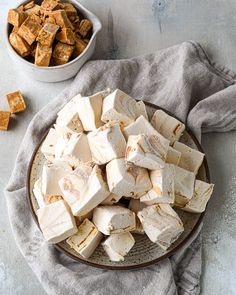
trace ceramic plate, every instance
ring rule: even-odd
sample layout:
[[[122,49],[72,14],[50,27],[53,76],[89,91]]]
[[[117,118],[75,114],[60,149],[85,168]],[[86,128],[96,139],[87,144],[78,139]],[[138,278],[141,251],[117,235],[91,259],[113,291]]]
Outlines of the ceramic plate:
[[[125,258],[124,262],[111,262],[108,258],[101,245],[100,245],[89,259],[85,259],[72,249],[69,246],[65,241],[59,243],[55,245],[56,248],[72,258],[76,260],[96,267],[110,269],[130,269],[148,266],[172,255],[182,246],[188,241],[197,229],[202,219],[203,214],[193,214],[176,209],[177,212],[183,222],[185,230],[178,240],[166,251],[162,249],[157,245],[151,242],[146,235],[142,235],[134,234],[136,242],[134,246]],[[46,133],[40,143],[36,148],[31,160],[28,170],[28,178],[27,182],[28,188],[28,196],[29,206],[36,223],[38,224],[37,218],[35,213],[38,208],[37,202],[33,194],[33,187],[35,182],[41,175],[42,169],[45,159],[40,150],[43,141],[46,136]],[[195,149],[203,152],[201,146],[193,134],[189,131],[185,131],[180,141]],[[206,159],[205,158],[197,176],[198,179],[210,182],[209,172]],[[152,104],[146,103],[149,119],[158,107]]]

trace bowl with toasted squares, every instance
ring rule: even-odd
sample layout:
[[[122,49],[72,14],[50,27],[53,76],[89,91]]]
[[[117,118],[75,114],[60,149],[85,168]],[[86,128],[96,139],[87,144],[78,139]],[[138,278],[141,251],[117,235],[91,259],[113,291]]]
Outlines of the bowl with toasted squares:
[[[58,82],[73,78],[85,62],[89,60],[95,51],[97,35],[101,29],[102,25],[98,17],[75,0],[53,0],[29,1],[24,1],[18,2],[16,6],[9,10],[6,22],[6,44],[10,56],[19,71],[38,81],[47,82]]]
[[[183,122],[167,111],[147,102],[137,101],[119,89],[112,91],[108,89],[87,97],[76,95],[58,112],[56,120],[39,142],[32,156],[28,169],[27,187],[29,208],[46,241],[54,246],[60,251],[77,261],[99,268],[123,270],[145,267],[169,257],[186,244],[197,234],[214,187],[211,183],[207,161],[200,143]]]

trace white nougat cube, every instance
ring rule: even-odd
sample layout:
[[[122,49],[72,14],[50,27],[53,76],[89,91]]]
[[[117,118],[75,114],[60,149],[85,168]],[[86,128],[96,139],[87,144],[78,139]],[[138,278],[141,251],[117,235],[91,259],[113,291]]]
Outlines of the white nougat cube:
[[[167,153],[166,159],[166,163],[173,164],[177,166],[179,165],[180,160],[181,156],[181,152],[178,151],[173,148],[174,147],[169,146]]]
[[[82,224],[78,227],[78,232],[72,236],[67,239],[66,241],[70,246],[72,248],[83,257],[87,259],[93,254],[97,247],[100,243],[103,237],[103,235],[98,231],[96,227],[92,222],[87,219],[85,219]]]
[[[146,193],[148,194],[146,194],[140,198],[140,201],[145,203],[147,205],[159,204],[162,203],[173,204],[175,199],[174,183],[175,177],[175,173],[174,166],[169,164],[166,164],[163,169],[155,170],[150,172],[150,178],[153,186],[151,190]]]
[[[154,128],[161,134],[170,141],[171,145],[172,144],[180,138],[183,133],[185,129],[185,125],[181,122],[180,121],[161,110],[157,110],[154,114],[151,120],[151,123]]]
[[[85,188],[82,192],[79,200],[71,207],[72,209],[73,214],[77,216],[82,216],[86,214],[92,210],[96,207],[107,198],[110,194],[107,184],[104,179],[103,174],[100,168],[96,165],[93,169],[86,184]]]
[[[132,233],[140,234],[144,234],[144,230],[142,225],[138,217],[137,218],[137,213],[147,206],[145,203],[139,201],[141,200],[138,199],[131,199],[128,207],[131,211],[135,213],[136,221],[136,227],[133,231],[132,229]]]
[[[156,135],[149,135],[142,134],[138,135],[133,135],[129,136],[127,145],[126,150],[126,160],[138,166],[151,170],[155,170],[164,167],[168,149],[169,145],[169,141],[164,138],[163,136],[155,134]]]
[[[121,131],[119,124],[117,123],[113,124],[109,123],[92,132],[88,133],[88,140],[91,151],[93,161],[99,165],[105,164],[115,158],[120,158],[125,156],[126,141]]]
[[[75,215],[73,209],[74,204],[78,201],[79,201],[85,189],[88,182],[89,176],[91,175],[92,169],[90,166],[83,165],[79,165],[76,170],[72,173],[65,176],[59,180],[59,185],[61,190],[63,194],[64,199],[71,208],[73,214]]]
[[[59,116],[56,121],[56,124],[54,125],[56,130],[61,133],[70,132],[80,133],[83,132],[83,127],[81,122],[79,116],[78,112],[76,108],[72,109],[69,112],[62,116]]]
[[[109,187],[110,192],[122,197],[123,196],[135,198],[139,198],[152,188],[152,185],[149,176],[148,171],[145,169],[126,162],[124,158],[116,159],[109,162],[106,167],[107,178],[107,182]]]
[[[96,129],[103,125],[103,122],[101,121],[102,107],[104,97],[110,93],[110,92],[109,88],[108,90],[100,92],[97,93],[91,96],[85,97],[81,97],[79,98],[77,103],[78,111],[83,127],[85,131],[91,131]]]
[[[193,213],[201,213],[205,211],[206,207],[207,204],[213,192],[214,184],[207,183],[203,181],[199,180],[196,180],[195,183],[194,192],[193,196],[183,208],[181,208],[182,210],[187,211]]]
[[[64,162],[60,161],[55,161],[54,163],[46,162],[43,167],[42,172],[42,192],[44,196],[50,196],[62,195],[62,192],[60,188],[58,183],[61,178],[68,174],[72,172],[72,170],[71,166]]]
[[[191,148],[188,146],[184,144],[179,142],[175,142],[173,146],[175,150],[181,152],[181,157],[178,166],[182,168],[192,172],[196,175],[199,169],[202,164],[204,158],[204,154],[196,150]]]
[[[60,135],[55,129],[51,128],[50,129],[41,147],[41,151],[44,155],[46,159],[50,161],[54,161],[55,159],[55,147],[58,140],[60,136]]]
[[[115,234],[124,232],[128,232],[134,229],[135,229],[135,215],[132,211],[127,208],[120,206],[115,205],[113,206],[100,206],[94,209],[93,216],[93,221],[99,231],[106,235],[109,235],[113,233]]]
[[[193,196],[195,180],[195,176],[194,173],[186,170],[177,166],[173,165],[174,166],[175,174],[174,186],[175,190],[175,203],[174,201],[175,206],[180,207],[184,207],[187,203]]]
[[[34,184],[33,193],[37,201],[39,208],[41,208],[45,206],[46,204],[44,196],[42,190],[42,180],[40,177]]]
[[[105,205],[111,205],[116,203],[123,197],[114,194],[112,193],[100,204]]]
[[[77,232],[77,228],[74,217],[71,213],[69,208],[66,203],[62,200],[61,200],[45,206],[37,210],[37,215],[40,227],[45,238],[48,242],[53,244],[58,243],[66,239]]]
[[[132,123],[123,129],[123,132],[127,140],[129,136],[134,135],[144,134],[147,135],[156,135],[158,136],[159,134],[149,122],[145,117],[141,115]]]
[[[55,148],[55,158],[58,160],[62,160],[66,162],[72,166],[76,167],[82,163],[88,164],[92,162],[92,158],[90,148],[88,142],[87,137],[88,136],[83,133],[65,133],[58,141]]]
[[[131,233],[127,232],[128,233],[112,234],[102,243],[102,245],[110,260],[116,262],[124,261],[124,256],[127,255],[134,245],[135,241]]]
[[[106,123],[114,120],[119,122],[121,126],[126,126],[133,122],[138,116],[142,115],[146,117],[147,119],[147,114],[145,106],[143,102],[137,102],[132,98],[128,95],[122,91],[118,89],[115,90],[115,91],[110,94],[105,98],[103,102],[102,117],[101,117],[103,122]]]
[[[61,117],[65,117],[68,113],[70,113],[71,110],[76,110],[77,108],[77,103],[81,96],[79,93],[78,95],[77,95],[68,101],[63,107],[57,114],[57,116],[63,118]]]
[[[157,205],[149,206],[143,209],[142,211],[138,212],[138,216],[141,222],[145,232],[151,241],[157,244],[162,248],[166,250],[176,241],[184,230],[183,224],[176,212],[173,210],[169,204],[159,204]]]

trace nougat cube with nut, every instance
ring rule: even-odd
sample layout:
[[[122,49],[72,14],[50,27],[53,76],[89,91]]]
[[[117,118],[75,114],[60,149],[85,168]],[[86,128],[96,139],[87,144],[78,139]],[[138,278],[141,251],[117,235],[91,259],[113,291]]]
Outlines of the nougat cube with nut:
[[[56,39],[62,43],[68,44],[70,45],[74,45],[75,43],[75,35],[72,29],[70,28],[63,28],[61,31],[56,34]]]
[[[30,45],[34,44],[33,43],[36,39],[39,33],[42,28],[39,17],[38,17],[35,15],[30,15],[23,23],[20,27],[18,31],[18,34]]]
[[[15,32],[11,33],[9,37],[9,41],[13,48],[15,49],[17,53],[23,57],[24,57],[30,54],[31,49],[28,43],[20,36],[16,33]]]
[[[92,26],[93,26],[91,21],[87,19],[84,19],[80,22],[78,32],[82,37],[85,37],[92,28]]]
[[[15,91],[17,92],[10,93],[6,95],[7,100],[9,105],[10,111],[11,113],[15,113],[22,112],[26,109],[26,105],[23,97],[20,91]]]
[[[41,5],[41,9],[43,10],[52,11],[58,9],[59,9],[59,1],[57,0],[43,0],[42,4]]]
[[[59,65],[66,64],[69,60],[74,50],[74,46],[66,44],[59,42],[58,42],[55,47],[52,55],[53,57],[53,62],[55,65]]]
[[[15,9],[10,9],[8,13],[8,19],[7,17],[8,23],[9,23],[16,27],[20,27],[23,22],[24,22],[27,17],[27,14],[24,12],[19,11]]]
[[[84,41],[76,36],[75,41],[75,47],[73,53],[73,57],[75,58],[81,54],[85,49],[87,45]]]
[[[35,65],[40,66],[49,66],[52,54],[52,47],[48,47],[43,45],[38,42],[37,45],[35,55]]]
[[[37,41],[42,45],[48,47],[52,47],[53,42],[55,38],[56,34],[59,29],[59,26],[55,24],[46,23],[43,27],[39,33],[38,38],[37,36]]]
[[[58,25],[62,28],[69,28],[73,29],[73,26],[68,18],[66,13],[65,10],[55,10],[57,11],[53,11],[51,15],[53,16],[55,20],[57,25]]]
[[[6,131],[8,128],[9,123],[10,119],[11,113],[6,111],[0,111],[0,130],[2,130]]]

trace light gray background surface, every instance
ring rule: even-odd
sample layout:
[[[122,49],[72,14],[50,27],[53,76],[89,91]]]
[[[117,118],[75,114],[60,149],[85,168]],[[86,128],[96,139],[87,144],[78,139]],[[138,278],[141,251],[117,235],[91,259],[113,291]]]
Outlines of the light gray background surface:
[[[236,71],[236,0],[230,0],[151,0],[83,0],[79,1],[93,11],[101,20],[103,24],[103,30],[99,36],[95,58],[105,59],[112,58],[125,58],[151,52],[190,39],[200,42],[212,57],[217,61]],[[5,18],[8,9],[16,6],[18,1],[10,0],[0,0],[0,109],[7,109],[7,104],[5,98],[6,93],[20,89],[25,96],[28,107],[26,112],[16,116],[12,121],[8,132],[0,132],[0,294],[9,295],[26,295],[30,294],[41,295],[45,293],[16,247],[9,223],[3,190],[10,176],[18,149],[27,127],[34,114],[71,82],[69,81],[51,84],[40,83],[32,80],[21,72],[17,72],[7,54],[3,36],[5,28]],[[231,132],[226,134],[208,134],[203,136],[203,144],[209,161],[212,177],[212,181],[216,183],[214,197],[211,199],[205,219],[203,231],[203,258],[202,295],[215,295],[222,294],[229,295],[236,294],[236,160],[236,133]]]

